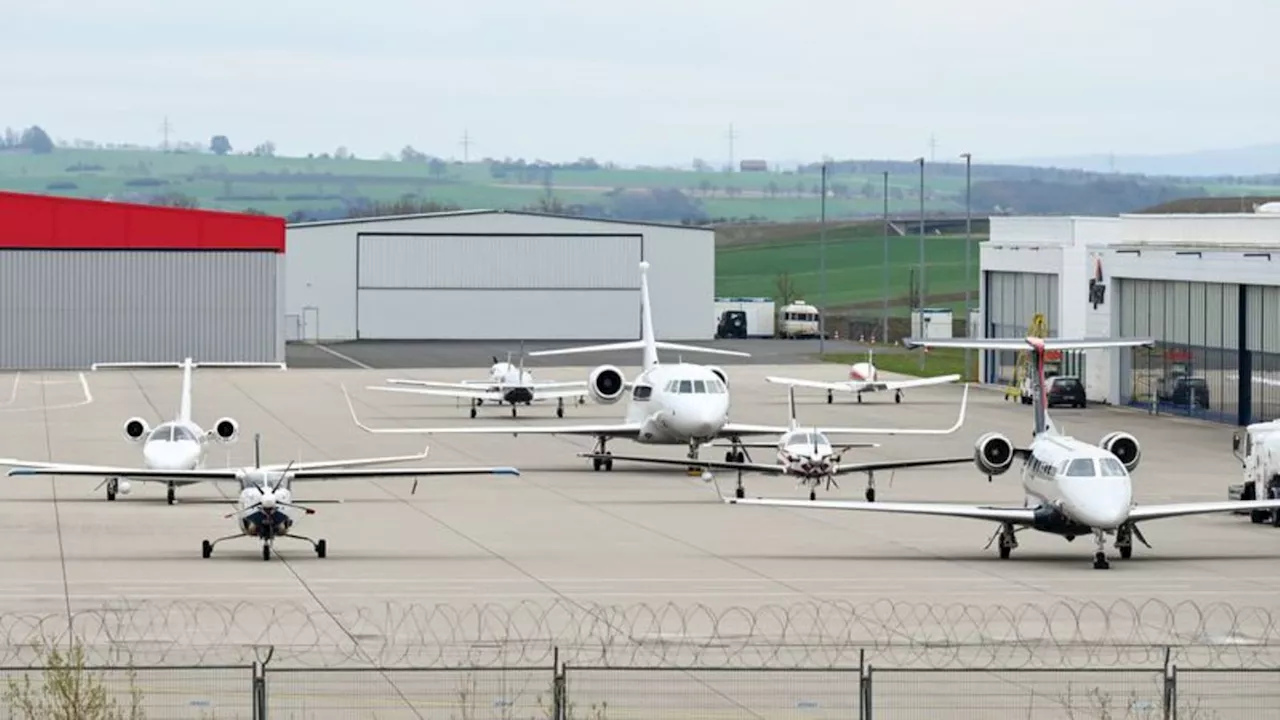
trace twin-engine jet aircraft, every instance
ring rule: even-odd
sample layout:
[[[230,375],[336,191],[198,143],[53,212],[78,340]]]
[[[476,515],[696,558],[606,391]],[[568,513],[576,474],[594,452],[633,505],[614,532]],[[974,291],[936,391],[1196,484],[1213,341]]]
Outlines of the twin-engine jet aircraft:
[[[151,428],[145,419],[138,417],[129,418],[123,425],[124,436],[131,442],[142,443],[142,468],[84,465],[31,461],[12,458],[0,458],[0,465],[15,467],[8,475],[105,476],[106,496],[108,501],[114,501],[118,493],[127,495],[130,491],[130,479],[148,482],[162,482],[167,484],[167,503],[173,505],[177,486],[192,484],[200,480],[183,479],[180,473],[166,475],[167,471],[189,471],[203,466],[210,442],[232,443],[238,438],[239,424],[231,417],[218,418],[211,431],[205,431],[192,418],[192,371],[198,367],[241,368],[286,368],[280,363],[226,362],[195,362],[189,357],[180,362],[126,362],[98,363],[91,366],[91,370],[177,367],[183,371],[180,401],[176,418]]]
[[[1122,348],[1153,345],[1152,339],[1074,339],[1029,337],[1023,339],[908,339],[903,342],[910,347],[971,348],[982,350],[1015,351],[1031,348],[1040,381],[1036,399],[1034,437],[1029,447],[1020,448],[999,432],[987,432],[976,441],[974,463],[987,476],[1001,475],[1011,468],[1015,458],[1023,458],[1022,481],[1025,497],[1022,507],[926,503],[878,503],[832,500],[807,502],[785,499],[743,499],[723,497],[730,504],[916,514],[975,519],[997,523],[999,528],[991,540],[999,542],[999,556],[1006,560],[1017,545],[1015,532],[1029,528],[1067,538],[1092,535],[1096,543],[1094,568],[1109,569],[1105,550],[1106,538],[1113,535],[1121,558],[1131,558],[1134,537],[1149,547],[1137,524],[1146,521],[1191,515],[1280,508],[1280,500],[1205,502],[1151,505],[1134,504],[1130,474],[1139,464],[1141,453],[1137,439],[1125,431],[1110,432],[1096,446],[1063,434],[1049,419],[1044,379],[1044,361],[1046,351],[1070,351],[1097,348]]]
[[[827,404],[833,403],[833,392],[854,393],[858,402],[862,403],[862,393],[893,392],[895,403],[902,403],[902,390],[951,383],[960,380],[961,376],[957,374],[916,379],[894,380],[883,380],[879,378],[877,369],[874,364],[874,351],[869,349],[867,361],[850,365],[849,380],[838,382],[827,382],[771,376],[766,378],[767,382],[798,387],[826,390]]]
[[[612,470],[614,457],[606,447],[611,438],[625,438],[641,444],[687,445],[689,459],[696,461],[700,446],[720,438],[732,441],[725,462],[744,462],[746,458],[742,437],[761,435],[781,435],[790,431],[790,427],[732,423],[728,418],[730,399],[727,375],[721,368],[687,363],[659,364],[657,349],[742,356],[748,353],[661,342],[655,340],[647,278],[648,262],[641,262],[641,340],[534,352],[529,356],[642,349],[641,373],[629,383],[618,368],[611,365],[598,366],[588,376],[587,390],[595,402],[608,405],[619,401],[629,385],[632,391],[623,422],[579,425],[516,425],[458,428],[372,428],[360,421],[348,395],[347,401],[354,423],[369,433],[408,434],[509,434],[576,435],[594,437],[597,444],[589,456],[594,470]],[[959,425],[943,430],[911,430],[868,428],[822,428],[821,433],[886,435],[903,434],[933,435],[954,433]],[[966,408],[963,402],[960,410],[961,422]]]
[[[469,400],[471,418],[475,418],[479,407],[486,402],[496,405],[510,405],[512,418],[518,416],[518,406],[546,400],[557,400],[556,416],[563,418],[565,399],[576,398],[578,404],[584,404],[588,384],[583,381],[557,382],[536,382],[532,372],[524,368],[522,350],[520,364],[513,364],[510,357],[503,363],[494,356],[487,380],[467,380],[455,383],[408,379],[387,379],[390,385],[403,387],[369,386],[371,390],[417,394]]]
[[[612,456],[618,459],[637,462],[697,467],[705,470],[704,479],[710,481],[712,470],[737,470],[736,498],[745,497],[742,475],[747,472],[797,477],[798,485],[809,488],[809,500],[816,500],[816,490],[825,484],[827,491],[837,485],[835,478],[844,474],[867,473],[868,481],[865,495],[868,502],[876,501],[875,472],[882,471],[966,463],[972,462],[972,457],[877,461],[845,464],[841,461],[843,453],[854,447],[877,447],[875,443],[842,443],[837,446],[819,428],[802,428],[797,421],[794,388],[789,388],[790,428],[774,443],[742,443],[743,447],[774,449],[778,460],[774,463],[758,463],[750,461],[749,454],[745,462],[686,460],[633,456]],[[958,430],[963,421],[963,413],[951,430]],[[969,389],[967,384],[964,391],[966,403]]]

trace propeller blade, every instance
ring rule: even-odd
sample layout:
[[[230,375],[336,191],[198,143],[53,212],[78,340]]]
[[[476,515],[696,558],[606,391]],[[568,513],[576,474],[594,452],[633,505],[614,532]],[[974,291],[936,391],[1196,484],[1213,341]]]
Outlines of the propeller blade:
[[[415,494],[418,487],[419,482],[419,478],[415,476],[411,490],[411,495]]]
[[[290,470],[295,461],[291,459],[271,490],[272,493],[278,490],[287,477]]]
[[[261,454],[260,449],[261,433],[255,433],[254,438],[254,469],[261,468]]]
[[[224,519],[229,519],[235,516],[241,512],[248,512],[252,511],[262,506],[260,502],[246,507],[241,510],[235,511],[224,516]]]
[[[292,503],[278,502],[277,506],[291,508],[303,511],[305,514],[310,515],[316,514],[316,510],[311,508],[298,505]]]

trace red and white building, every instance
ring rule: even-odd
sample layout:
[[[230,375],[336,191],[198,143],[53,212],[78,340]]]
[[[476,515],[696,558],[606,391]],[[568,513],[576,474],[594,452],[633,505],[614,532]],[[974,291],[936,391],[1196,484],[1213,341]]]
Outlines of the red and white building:
[[[285,335],[283,330],[285,223],[282,218],[4,192],[0,192],[0,369],[79,369],[96,362],[125,361],[171,362],[187,357],[207,361],[285,362]]]

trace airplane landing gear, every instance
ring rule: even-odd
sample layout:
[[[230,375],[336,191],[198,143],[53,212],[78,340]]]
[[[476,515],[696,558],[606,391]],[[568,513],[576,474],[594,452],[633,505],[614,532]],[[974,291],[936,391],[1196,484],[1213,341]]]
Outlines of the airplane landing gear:
[[[863,401],[862,394],[858,393],[856,396],[857,401],[860,405]]]
[[[832,404],[833,402],[833,395],[832,391],[828,390],[827,393],[827,404]],[[859,402],[861,399],[859,395],[859,397]]]
[[[613,461],[611,457],[592,457],[593,472],[603,470],[608,471],[612,471],[613,467]],[[611,455],[607,450],[607,438],[602,436],[598,438],[593,454],[607,456]]]
[[[865,493],[866,502],[875,502],[876,496],[876,489],[874,472],[868,472],[868,484]]]
[[[477,408],[482,401],[473,399],[471,402],[471,405],[469,413],[471,418],[473,419],[477,417]]]
[[[172,506],[175,502],[175,492],[176,494],[175,486],[172,481],[169,481],[167,489],[167,504]]]
[[[1133,548],[1133,534],[1131,526],[1125,525],[1117,530],[1115,545],[1122,559],[1131,559]]]
[[[902,399],[902,395],[901,391],[895,391],[895,403],[901,403]]]
[[[1099,530],[1095,532],[1095,538],[1097,549],[1094,556],[1094,561],[1093,565],[1094,569],[1109,569],[1110,565],[1106,557],[1105,548],[1105,534]]]
[[[559,418],[563,418],[564,414],[564,402],[563,398],[558,398],[558,403],[556,411],[556,416]]]
[[[119,484],[119,478],[111,477],[113,478],[107,478],[106,483],[106,499],[109,501],[115,501],[117,496]]]
[[[269,561],[271,555],[272,549],[270,541],[263,543],[262,548],[262,557],[263,561]]]

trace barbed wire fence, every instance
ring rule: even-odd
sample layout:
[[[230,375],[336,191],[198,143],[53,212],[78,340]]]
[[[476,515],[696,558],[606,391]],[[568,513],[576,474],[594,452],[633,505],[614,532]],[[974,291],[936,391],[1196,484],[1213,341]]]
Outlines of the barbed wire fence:
[[[499,604],[375,604],[332,611],[295,603],[128,602],[67,614],[0,614],[0,667],[31,666],[41,662],[41,645],[79,643],[90,663],[133,666],[235,664],[269,661],[272,667],[451,667],[550,666],[554,659],[579,667],[759,667],[822,668],[857,665],[860,660],[886,667],[978,668],[1078,667],[1159,665],[1171,659],[1183,667],[1280,667],[1280,611],[1222,603],[1166,602],[1160,600],[1006,605],[938,604],[898,602],[812,602],[721,608],[698,604],[599,604],[556,600]]]

